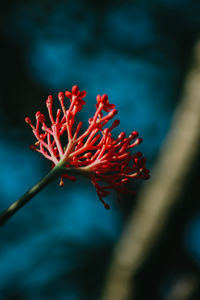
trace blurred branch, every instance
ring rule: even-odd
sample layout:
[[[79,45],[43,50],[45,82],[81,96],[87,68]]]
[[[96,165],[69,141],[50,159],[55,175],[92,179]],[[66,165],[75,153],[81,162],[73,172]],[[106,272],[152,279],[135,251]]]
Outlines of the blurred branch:
[[[124,232],[115,249],[113,260],[111,265],[102,299],[105,300],[128,300],[133,290],[133,283],[131,280],[136,273],[138,269],[144,261],[161,233],[171,210],[180,197],[188,176],[197,156],[200,144],[200,43],[198,43],[195,52],[195,58],[193,67],[189,73],[186,82],[182,100],[174,115],[171,130],[163,146],[156,164],[152,172],[152,178],[145,185],[139,196],[138,205],[133,212],[126,227]]]
[[[194,295],[198,292],[199,286],[199,279],[197,274],[186,274],[188,275],[184,275],[178,279],[174,286],[167,297],[166,296],[165,300],[187,300],[191,299],[191,296],[196,296]]]

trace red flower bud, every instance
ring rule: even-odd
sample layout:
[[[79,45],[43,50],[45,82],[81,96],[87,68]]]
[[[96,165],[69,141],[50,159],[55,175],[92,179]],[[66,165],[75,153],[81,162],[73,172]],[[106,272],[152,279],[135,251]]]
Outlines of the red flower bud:
[[[79,89],[77,85],[74,85],[72,88],[72,94],[76,96],[78,95]]]
[[[26,123],[30,125],[32,124],[30,118],[28,117],[26,117],[25,120]]]
[[[59,92],[58,95],[59,100],[62,100],[60,101],[64,100],[64,93],[63,92]]]
[[[36,127],[32,125],[30,118],[25,118],[25,122],[30,125],[37,140],[36,144],[29,147],[33,150],[39,152],[53,163],[54,166],[61,162],[66,171],[61,177],[60,186],[64,185],[64,178],[75,181],[77,177],[67,174],[71,171],[87,175],[95,187],[99,198],[107,210],[110,206],[102,199],[110,194],[110,190],[114,189],[119,193],[134,193],[126,188],[126,183],[135,178],[140,178],[145,179],[149,178],[149,172],[145,165],[146,161],[141,152],[137,152],[131,155],[130,149],[141,143],[142,139],[138,137],[138,131],[133,131],[127,138],[125,133],[121,131],[116,140],[112,135],[112,130],[119,125],[120,120],[114,120],[110,127],[104,127],[117,113],[115,105],[110,103],[107,95],[97,95],[96,113],[89,120],[88,128],[82,133],[80,133],[83,123],[75,121],[76,116],[86,102],[82,99],[86,96],[86,91],[79,91],[78,85],[74,85],[71,92],[67,91],[58,93],[61,109],[58,108],[55,119],[52,109],[53,98],[50,94],[46,102],[50,121],[50,128],[46,125],[44,115],[39,112],[36,113]],[[70,98],[69,108],[67,109],[64,104],[64,97]],[[105,185],[100,185],[100,182],[105,182]],[[39,126],[41,122],[43,126]]]

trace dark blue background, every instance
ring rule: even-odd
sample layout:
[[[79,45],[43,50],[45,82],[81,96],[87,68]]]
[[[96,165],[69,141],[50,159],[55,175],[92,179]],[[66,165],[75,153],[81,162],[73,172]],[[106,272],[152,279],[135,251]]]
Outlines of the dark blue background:
[[[129,132],[136,129],[145,140],[137,150],[141,150],[148,159],[148,168],[152,167],[164,139],[169,129],[172,115],[179,102],[185,76],[190,65],[192,49],[200,31],[200,2],[192,0],[172,1],[168,0],[130,1],[80,1],[30,1],[11,1],[3,6],[0,13],[1,35],[1,73],[0,150],[1,164],[0,181],[1,209],[5,208],[45,175],[49,169],[49,164],[42,157],[27,148],[34,140],[31,131],[24,122],[24,116],[34,117],[34,113],[39,110],[45,112],[45,99],[50,94],[56,96],[59,91],[69,90],[74,84],[78,84],[81,90],[87,90],[87,104],[78,116],[86,122],[94,111],[96,94],[108,93],[111,102],[116,104],[120,121],[119,130]],[[0,299],[47,299],[92,300],[99,299],[111,252],[123,228],[129,210],[136,199],[128,199],[120,204],[115,201],[115,194],[107,200],[111,203],[111,209],[107,212],[100,202],[92,185],[80,177],[77,183],[67,183],[63,189],[58,188],[58,181],[50,185],[17,214],[0,231]],[[161,299],[171,286],[175,270],[177,274],[191,270],[198,270],[200,259],[200,228],[199,205],[192,203],[184,205],[182,214],[176,216],[178,224],[176,239],[177,243],[172,250],[170,233],[176,225],[174,220],[166,232],[166,239],[163,243],[168,245],[168,253],[161,248],[160,255],[153,258],[153,264],[142,271],[138,279],[139,299],[147,299],[144,289],[154,277],[154,286],[150,288],[153,299]],[[158,265],[164,264],[167,256],[169,266],[161,272]],[[143,185],[134,186],[138,192]],[[193,190],[192,200],[197,191]],[[158,274],[154,273],[157,265]]]

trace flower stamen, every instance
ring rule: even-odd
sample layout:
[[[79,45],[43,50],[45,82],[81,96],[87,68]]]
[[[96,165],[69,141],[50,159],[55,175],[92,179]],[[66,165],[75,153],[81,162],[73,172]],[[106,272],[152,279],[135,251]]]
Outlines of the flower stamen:
[[[51,124],[49,128],[46,124],[44,115],[39,112],[36,113],[36,126],[34,126],[29,117],[25,118],[25,122],[30,126],[37,140],[34,145],[30,145],[31,149],[40,153],[53,163],[53,167],[57,166],[61,168],[62,173],[60,181],[60,186],[64,186],[64,179],[75,181],[76,177],[68,174],[81,174],[89,177],[92,183],[95,187],[100,200],[107,210],[110,206],[102,199],[110,194],[110,190],[115,189],[118,194],[123,193],[134,193],[125,186],[134,178],[149,179],[149,171],[145,165],[146,161],[141,152],[137,152],[131,155],[130,149],[140,144],[143,140],[138,137],[138,132],[134,131],[127,137],[125,133],[121,132],[116,139],[112,135],[112,130],[118,126],[120,122],[118,119],[113,121],[112,125],[107,128],[103,128],[117,113],[115,105],[110,103],[107,94],[97,96],[96,111],[93,117],[88,120],[88,128],[81,134],[79,133],[84,123],[80,122],[76,125],[75,118],[78,112],[81,111],[86,102],[82,99],[86,96],[86,91],[79,91],[78,85],[72,86],[72,92],[67,91],[58,93],[58,98],[60,103],[61,109],[57,109],[55,119],[52,108],[53,98],[51,95],[47,97],[46,104]],[[66,109],[65,102],[65,95],[70,103],[68,109]],[[65,135],[65,145],[62,144]],[[99,184],[104,182],[107,185]]]

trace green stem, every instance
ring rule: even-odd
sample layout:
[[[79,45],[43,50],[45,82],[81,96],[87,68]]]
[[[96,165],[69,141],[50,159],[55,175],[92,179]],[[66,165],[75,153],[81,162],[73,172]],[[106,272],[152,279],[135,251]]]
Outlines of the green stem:
[[[49,183],[58,177],[61,173],[61,168],[59,163],[56,167],[55,167],[44,177],[35,185],[30,189],[21,197],[0,214],[0,226],[1,226],[9,220],[15,213],[31,199],[38,193]]]

